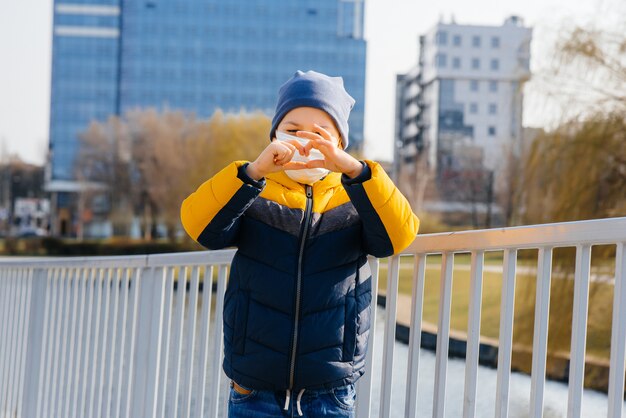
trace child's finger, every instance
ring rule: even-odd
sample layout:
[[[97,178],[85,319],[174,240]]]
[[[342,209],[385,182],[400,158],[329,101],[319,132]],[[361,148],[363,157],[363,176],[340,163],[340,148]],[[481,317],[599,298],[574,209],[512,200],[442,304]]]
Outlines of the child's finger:
[[[312,132],[306,131],[296,131],[296,136],[307,139],[312,140],[318,140],[323,139],[321,140],[325,139],[318,134]]]
[[[304,147],[304,154],[302,155],[309,156],[310,151],[313,147],[313,141],[308,141],[306,145]]]
[[[286,156],[282,158],[278,158],[274,160],[274,164],[280,166],[281,166],[291,161],[291,156]]]
[[[310,140],[307,144],[311,147],[316,149],[323,153],[325,156],[335,148],[333,144],[330,141],[322,139],[316,139],[314,140]]]
[[[274,164],[277,165],[281,165],[289,161],[293,158],[294,153],[296,152],[295,148],[293,149],[287,150],[283,152],[276,155],[275,154],[274,160]]]
[[[307,163],[300,161],[289,161],[283,165],[283,168],[287,170],[293,170],[304,169],[308,168]]]
[[[284,144],[288,144],[294,146],[298,151],[301,155],[305,155],[305,146],[296,140],[292,139],[290,139],[286,141],[283,141]]]
[[[319,125],[314,123],[314,127],[316,127],[320,132],[322,137],[327,140],[333,142],[334,137],[324,128]]]
[[[296,147],[290,144],[286,143],[282,143],[275,147],[273,151],[273,157],[274,161],[281,159],[285,157],[285,155],[289,155],[291,156],[297,151]]]
[[[286,149],[290,151],[294,152],[297,150],[296,146],[290,143],[285,141],[282,141],[277,143],[276,151],[279,152],[281,151],[279,150],[284,150]]]
[[[326,165],[326,160],[317,159],[315,160],[311,160],[306,163],[306,167],[309,168],[327,168]]]

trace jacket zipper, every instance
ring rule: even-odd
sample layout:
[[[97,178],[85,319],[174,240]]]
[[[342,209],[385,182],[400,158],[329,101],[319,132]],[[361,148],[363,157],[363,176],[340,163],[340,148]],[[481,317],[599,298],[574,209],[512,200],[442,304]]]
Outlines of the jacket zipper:
[[[291,355],[289,388],[292,389],[293,387],[295,367],[295,357],[297,344],[300,303],[301,290],[302,270],[302,263],[305,243],[309,228],[312,211],[313,202],[312,189],[312,185],[305,185],[307,199],[304,220],[304,225],[300,243],[297,274],[296,289],[295,319],[293,335],[293,343]]]

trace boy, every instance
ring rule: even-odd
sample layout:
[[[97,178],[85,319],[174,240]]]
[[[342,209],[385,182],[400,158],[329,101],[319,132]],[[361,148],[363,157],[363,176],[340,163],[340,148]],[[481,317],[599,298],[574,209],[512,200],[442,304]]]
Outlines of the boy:
[[[383,257],[401,252],[412,242],[418,231],[419,221],[408,203],[378,163],[369,160],[359,161],[344,151],[348,144],[348,117],[355,101],[345,90],[342,77],[331,77],[312,71],[298,72],[281,87],[270,133],[270,143],[253,162],[235,161],[204,183],[182,203],[181,214],[183,226],[190,236],[209,249],[237,246],[238,250],[234,257],[224,298],[224,353],[223,370],[230,379],[229,417],[276,417],[297,415],[311,417],[354,417],[356,395],[354,384],[364,373],[371,307],[371,274],[366,254]]]

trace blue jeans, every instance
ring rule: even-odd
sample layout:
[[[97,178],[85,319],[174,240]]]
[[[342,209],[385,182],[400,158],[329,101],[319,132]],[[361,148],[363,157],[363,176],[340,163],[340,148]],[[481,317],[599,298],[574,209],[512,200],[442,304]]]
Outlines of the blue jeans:
[[[286,399],[286,391],[258,390],[243,388],[252,391],[248,394],[241,394],[234,389],[231,383],[228,405],[228,418],[242,418],[246,417],[265,418],[288,417],[299,417],[296,405],[298,393],[291,393],[288,410],[283,410]],[[303,417],[309,418],[326,417],[343,417],[354,418],[356,406],[356,392],[354,383],[332,389],[304,390],[300,402],[300,407]]]

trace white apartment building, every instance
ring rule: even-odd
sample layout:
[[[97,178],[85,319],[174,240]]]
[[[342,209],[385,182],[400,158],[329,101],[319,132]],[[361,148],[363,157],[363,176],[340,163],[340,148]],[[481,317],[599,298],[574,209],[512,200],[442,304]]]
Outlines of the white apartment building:
[[[508,148],[518,153],[522,136],[522,119],[523,85],[530,77],[529,63],[532,29],[524,26],[522,20],[516,16],[510,16],[499,26],[462,25],[455,23],[438,23],[420,38],[419,64],[408,72],[397,77],[395,163],[396,170],[409,168],[420,152],[428,150],[428,164],[440,174],[447,170],[458,170],[469,164],[479,163],[482,168],[497,173],[502,168]]]

